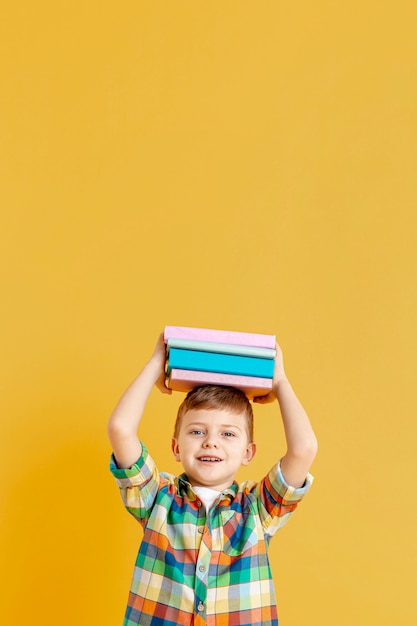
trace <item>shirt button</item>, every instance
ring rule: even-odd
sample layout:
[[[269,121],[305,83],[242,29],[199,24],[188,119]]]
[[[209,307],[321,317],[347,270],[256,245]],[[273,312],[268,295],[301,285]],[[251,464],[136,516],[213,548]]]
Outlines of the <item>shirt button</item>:
[[[205,533],[204,532],[204,528],[205,527],[202,526],[198,527],[198,532],[201,534]]]
[[[199,509],[202,505],[201,501],[197,500],[196,503],[196,505]]]
[[[206,566],[202,565],[199,567],[199,571],[202,572],[204,572],[206,568],[204,567]]]
[[[201,602],[200,601],[197,607],[198,611],[200,612],[204,611],[204,604]]]

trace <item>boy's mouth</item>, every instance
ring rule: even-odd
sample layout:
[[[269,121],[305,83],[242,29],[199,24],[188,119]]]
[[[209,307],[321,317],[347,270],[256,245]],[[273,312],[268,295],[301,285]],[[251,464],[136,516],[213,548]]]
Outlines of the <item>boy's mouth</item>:
[[[218,458],[219,457],[201,456],[203,457],[198,457],[198,460],[202,462],[211,463],[221,462],[222,459]]]

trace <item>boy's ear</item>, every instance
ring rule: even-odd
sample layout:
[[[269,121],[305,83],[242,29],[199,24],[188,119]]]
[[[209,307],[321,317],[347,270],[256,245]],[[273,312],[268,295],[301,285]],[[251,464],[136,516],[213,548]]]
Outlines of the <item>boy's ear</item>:
[[[171,445],[172,451],[174,455],[176,461],[180,461],[180,459],[179,446],[177,441],[176,438],[172,438]]]
[[[256,443],[252,442],[253,443],[249,443],[247,447],[241,464],[244,465],[248,465],[256,454]]]

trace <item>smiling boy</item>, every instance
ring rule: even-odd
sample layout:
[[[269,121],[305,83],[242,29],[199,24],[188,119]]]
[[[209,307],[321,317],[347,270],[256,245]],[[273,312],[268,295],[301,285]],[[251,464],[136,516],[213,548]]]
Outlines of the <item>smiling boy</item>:
[[[214,386],[199,387],[189,393],[179,408],[172,443],[173,455],[185,470],[180,476],[159,472],[146,447],[137,439],[137,430],[149,395],[154,384],[164,393],[171,393],[164,385],[165,346],[161,335],[151,358],[120,400],[109,421],[108,430],[113,450],[111,470],[117,481],[126,509],[143,525],[144,535],[136,562],[123,626],[201,625],[216,626],[278,626],[275,594],[267,553],[270,539],[288,519],[311,485],[312,478],[308,472],[317,450],[317,443],[307,415],[285,375],[281,350],[278,346],[271,394],[253,400],[264,404],[278,399],[287,443],[287,452],[262,481],[237,484],[234,479],[240,466],[249,464],[256,452],[256,445],[253,441],[253,414],[251,404],[242,392],[233,388]]]
[[[235,389],[216,386],[206,386],[198,388],[188,395],[179,409],[172,444],[172,450],[177,461],[181,462],[190,483],[193,487],[207,487],[220,492],[231,485],[240,466],[249,464],[256,451],[256,445],[253,441],[253,419],[252,408],[245,396]]]

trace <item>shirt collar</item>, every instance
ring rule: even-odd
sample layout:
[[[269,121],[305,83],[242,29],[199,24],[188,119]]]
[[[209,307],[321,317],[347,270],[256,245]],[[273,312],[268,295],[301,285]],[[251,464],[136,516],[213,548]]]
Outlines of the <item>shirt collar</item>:
[[[194,501],[198,499],[198,497],[195,493],[191,485],[188,480],[187,475],[184,473],[176,478],[178,494],[182,497],[187,497],[190,501]],[[236,495],[238,489],[238,485],[235,480],[232,485],[231,485],[222,492],[222,500],[226,499],[230,501],[234,499]]]

